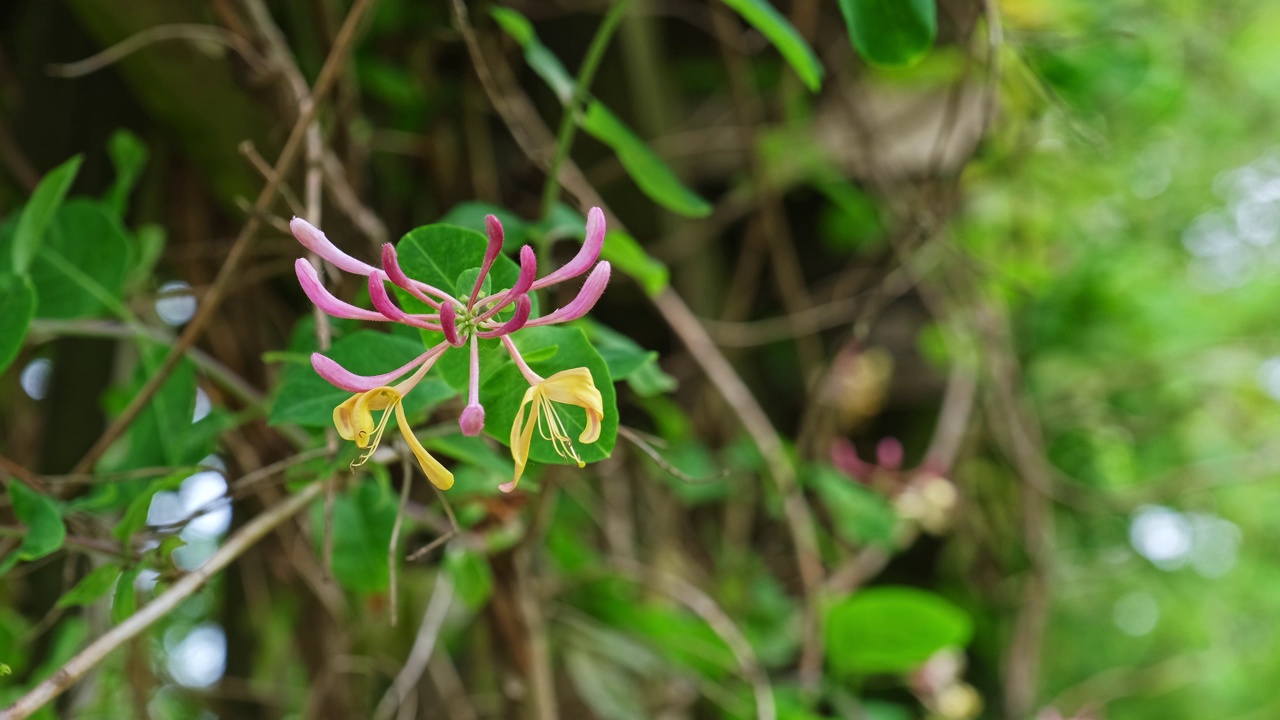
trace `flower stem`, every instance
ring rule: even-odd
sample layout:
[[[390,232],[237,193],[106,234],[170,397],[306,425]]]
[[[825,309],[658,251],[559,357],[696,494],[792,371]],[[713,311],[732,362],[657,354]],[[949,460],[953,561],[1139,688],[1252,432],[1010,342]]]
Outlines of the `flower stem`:
[[[556,146],[544,187],[541,208],[541,217],[547,218],[555,204],[559,192],[558,170],[568,156],[577,126],[578,115],[589,94],[589,88],[611,38],[631,0],[616,0],[595,33],[579,71],[573,94],[565,108],[557,134]]]

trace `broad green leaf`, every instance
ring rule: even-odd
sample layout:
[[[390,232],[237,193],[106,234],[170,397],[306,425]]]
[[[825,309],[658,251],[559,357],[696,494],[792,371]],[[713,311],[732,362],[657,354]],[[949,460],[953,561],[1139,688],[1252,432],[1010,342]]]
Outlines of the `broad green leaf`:
[[[745,20],[763,34],[778,50],[792,67],[811,92],[816,92],[820,89],[823,71],[820,61],[792,24],[766,0],[723,0],[725,4],[735,11]]]
[[[452,544],[446,552],[443,561],[443,570],[448,573],[458,596],[468,608],[474,611],[483,607],[492,595],[494,582],[492,572],[486,557],[477,551],[466,548],[459,544]]]
[[[103,597],[114,588],[122,572],[121,566],[114,563],[107,563],[94,569],[83,578],[57,601],[56,608],[89,605]]]
[[[104,195],[103,199],[115,212],[117,216],[123,217],[126,211],[129,197],[147,161],[149,151],[138,137],[128,130],[120,129],[113,133],[108,141],[107,149],[117,175],[111,186]]]
[[[269,424],[291,423],[311,427],[327,427],[332,425],[334,408],[349,398],[352,393],[336,388],[316,374],[308,359],[299,357],[297,362],[290,362],[283,368],[281,388],[270,413]],[[420,340],[371,330],[360,330],[337,339],[325,354],[352,372],[363,375],[377,375],[401,366],[422,354],[425,348]],[[418,413],[453,396],[455,392],[448,384],[436,378],[427,377],[404,398],[404,407],[409,414]]]
[[[34,490],[16,480],[10,480],[8,493],[14,514],[26,529],[19,547],[0,561],[0,573],[6,572],[19,561],[29,561],[39,559],[59,550],[65,541],[66,530],[59,507],[53,499]]]
[[[137,600],[136,581],[140,572],[139,566],[124,571],[120,576],[115,587],[111,609],[111,617],[113,622],[118,624],[132,615],[137,607]]]
[[[600,437],[596,442],[589,444],[578,442],[577,438],[585,427],[586,412],[577,406],[556,404],[555,409],[583,462],[593,462],[609,457],[615,445],[618,422],[615,390],[605,362],[579,328],[551,326],[522,329],[511,336],[532,370],[544,378],[570,368],[587,367],[602,397],[604,414]],[[522,399],[530,385],[508,358],[501,363],[495,362],[482,369],[481,399],[486,408],[486,432],[505,444],[509,443],[512,426]],[[540,463],[573,464],[572,460],[565,459],[556,454],[551,443],[535,431],[529,455],[531,461]],[[547,357],[538,352],[553,346],[556,352]]]
[[[901,673],[914,670],[940,649],[965,646],[973,635],[972,621],[962,610],[938,595],[914,588],[882,586],[865,589],[831,607],[825,617],[825,636],[827,653],[835,670],[843,674]]]
[[[644,193],[656,202],[674,212],[690,217],[698,218],[708,216],[712,209],[708,202],[682,184],[663,160],[658,156],[615,115],[598,101],[592,101],[581,119],[581,129],[612,148],[628,173]]]
[[[549,86],[563,105],[567,105],[571,101],[576,83],[574,79],[555,55],[540,42],[530,21],[517,11],[502,7],[492,7],[489,13],[503,30],[515,40],[523,49],[526,62]]]
[[[884,497],[830,467],[821,466],[813,468],[806,482],[813,487],[832,517],[835,533],[854,545],[872,544],[886,547],[892,545],[897,527],[897,514]]]
[[[937,35],[936,0],[838,0],[853,46],[869,64],[887,66],[905,66],[919,61],[930,49]]]
[[[499,206],[481,202],[472,201],[458,204],[449,210],[437,223],[445,225],[453,225],[485,233],[486,229],[485,217],[491,214],[497,217],[503,226],[504,232],[504,252],[513,253],[528,241],[528,223],[513,212]]]
[[[398,507],[398,499],[389,486],[385,473],[381,473],[377,479],[364,478],[335,499],[333,519],[333,573],[338,582],[349,591],[365,594],[384,591],[389,587],[388,548]],[[317,501],[312,507],[312,522],[317,550],[323,540],[323,501]]]
[[[40,182],[23,210],[19,219],[12,248],[12,267],[19,274],[27,272],[45,238],[45,232],[71,186],[78,172],[82,159],[81,155],[76,155],[47,174]]]
[[[33,285],[27,277],[5,273],[0,275],[0,373],[7,369],[17,356],[23,344],[36,308],[37,299]]]
[[[84,198],[75,198],[64,203],[57,209],[43,234],[45,239],[30,266],[29,274],[38,298],[36,316],[42,318],[73,319],[98,315],[104,311],[119,308],[124,285],[136,254],[132,241],[112,209],[100,201]],[[0,226],[0,273],[9,268],[10,258],[17,245],[17,228],[12,222]]]
[[[452,288],[462,273],[482,265],[488,238],[477,231],[450,225],[434,224],[417,228],[406,234],[397,247],[400,264],[409,276],[441,289]],[[455,389],[463,392],[468,388],[469,370],[469,349],[448,349],[436,364],[436,372]],[[490,270],[492,288],[498,293],[511,287],[519,276],[519,266],[505,253],[496,259]],[[504,361],[507,356],[498,340],[480,340],[480,358],[482,371]],[[430,308],[397,289],[403,307],[410,312],[427,312]],[[423,330],[421,335],[428,348],[444,341],[442,333]],[[535,297],[531,316],[537,317],[539,308]]]

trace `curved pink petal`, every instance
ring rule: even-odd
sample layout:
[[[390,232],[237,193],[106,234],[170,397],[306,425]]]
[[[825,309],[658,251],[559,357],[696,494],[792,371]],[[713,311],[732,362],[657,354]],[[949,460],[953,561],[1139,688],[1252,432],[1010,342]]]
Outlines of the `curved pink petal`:
[[[369,275],[376,272],[376,268],[349,256],[334,245],[323,232],[302,218],[294,217],[290,223],[290,228],[296,239],[306,248],[320,257],[347,272],[360,275]]]
[[[385,386],[422,364],[441,351],[438,346],[427,351],[407,364],[392,371],[374,376],[361,376],[348,371],[335,361],[317,352],[312,354],[311,362],[317,374],[322,378],[339,389],[350,392],[366,392],[375,388]]]
[[[442,329],[440,324],[429,322],[432,316],[412,315],[406,313],[394,304],[385,288],[385,279],[380,273],[369,276],[368,284],[371,300],[375,308],[387,319],[416,327],[438,331]]]
[[[577,319],[583,316],[592,309],[603,293],[610,278],[611,268],[610,263],[606,261],[599,263],[587,278],[577,296],[571,302],[548,315],[528,322],[527,327],[533,327],[561,323]]]
[[[598,259],[602,248],[606,232],[604,213],[597,207],[592,207],[588,213],[584,239],[582,247],[573,259],[554,272],[536,281],[531,288],[536,290],[580,275],[588,270]]]
[[[411,278],[404,273],[398,262],[398,256],[393,244],[387,243],[383,247],[382,255],[383,267],[385,273],[392,282],[423,302],[435,309],[439,309],[442,301],[446,301],[459,304],[457,300],[447,293],[426,283]],[[427,293],[437,296],[435,298],[429,297]]]
[[[300,258],[295,263],[295,270],[300,284],[307,297],[322,311],[331,316],[338,318],[386,322],[388,319],[379,313],[355,307],[336,298],[323,287],[316,270],[306,258]]]
[[[512,333],[528,324],[531,311],[531,302],[528,295],[521,295],[518,300],[514,315],[508,321],[498,328],[489,331],[477,332],[478,336],[485,339],[491,339]]]
[[[509,305],[518,297],[529,292],[536,277],[536,253],[531,246],[525,244],[520,253],[520,273],[515,283],[494,306],[485,311],[478,319],[482,321],[487,320]]]
[[[484,281],[489,272],[494,261],[501,251],[504,240],[504,233],[500,220],[494,215],[490,214],[485,217],[488,238],[488,242],[481,270],[476,280],[466,307],[471,310],[475,303]]]
[[[456,323],[456,311],[451,303],[444,303],[441,308],[440,317],[441,324],[444,335],[449,344],[456,347],[462,346],[463,341],[458,335]]]

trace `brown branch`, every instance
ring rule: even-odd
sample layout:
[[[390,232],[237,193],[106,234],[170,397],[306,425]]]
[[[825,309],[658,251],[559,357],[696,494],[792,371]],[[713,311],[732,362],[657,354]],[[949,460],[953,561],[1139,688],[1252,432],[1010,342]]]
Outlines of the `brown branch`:
[[[231,281],[235,278],[248,253],[250,241],[261,226],[261,216],[265,214],[277,195],[283,176],[289,171],[297,157],[302,140],[316,113],[319,103],[329,92],[349,52],[353,49],[356,31],[361,19],[376,0],[357,0],[349,13],[321,70],[311,94],[312,101],[296,122],[276,163],[273,176],[264,186],[253,206],[253,211],[237,237],[213,284],[195,316],[175,343],[158,368],[75,468],[74,472],[86,472],[125,431],[155,394],[186,352],[203,333],[227,295]]]
[[[63,64],[50,64],[47,68],[48,75],[64,78],[76,78],[101,70],[154,43],[173,40],[181,40],[219,44],[236,51],[253,67],[260,70],[263,64],[262,59],[243,37],[217,26],[200,24],[170,24],[151,27],[128,38],[88,58],[75,62]]]

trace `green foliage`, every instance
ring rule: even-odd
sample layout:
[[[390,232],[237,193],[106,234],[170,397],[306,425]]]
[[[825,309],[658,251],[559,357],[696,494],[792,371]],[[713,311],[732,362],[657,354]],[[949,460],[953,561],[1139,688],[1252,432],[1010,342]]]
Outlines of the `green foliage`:
[[[14,479],[8,483],[8,496],[15,516],[26,528],[18,548],[0,559],[0,574],[9,571],[17,562],[35,560],[54,553],[62,547],[66,537],[66,530],[60,508],[54,500]]]
[[[77,155],[56,168],[43,178],[19,217],[11,251],[11,266],[19,274],[26,273],[45,239],[45,232],[75,179],[83,158]]]
[[[929,51],[937,35],[937,12],[934,0],[838,0],[853,46],[865,60],[874,65],[897,66],[914,64]]]
[[[0,372],[6,370],[19,353],[35,312],[36,298],[34,287],[28,277],[9,274],[0,274]]]
[[[647,196],[668,209],[689,217],[704,217],[711,212],[710,204],[682,184],[667,165],[613,113],[598,101],[590,101],[578,122],[581,129],[612,148],[631,177]],[[568,107],[573,98],[575,82],[559,60],[540,42],[531,23],[516,11],[506,8],[495,7],[490,12],[502,28],[524,48],[526,61],[553,90],[562,104]]]
[[[124,217],[128,206],[129,197],[148,160],[148,150],[141,140],[131,132],[122,129],[113,133],[108,141],[108,152],[116,172],[116,176],[111,186],[102,198],[118,217]]]
[[[112,591],[121,575],[122,569],[120,565],[113,563],[106,563],[95,568],[86,575],[59,599],[55,607],[61,608],[88,605],[93,603]]]
[[[808,45],[787,19],[778,12],[768,0],[723,0],[725,4],[731,8],[766,37],[781,53],[810,91],[816,92],[820,90],[823,71],[821,63]]]
[[[603,399],[604,417],[599,439],[590,445],[576,440],[586,425],[586,410],[570,405],[556,405],[559,416],[578,453],[584,462],[593,462],[610,457],[616,441],[618,418],[615,389],[606,363],[580,329],[558,326],[525,328],[514,336],[516,345],[533,371],[546,378],[560,371],[581,367],[588,368]],[[505,444],[510,443],[510,432],[518,410],[529,384],[512,361],[508,360],[482,373],[481,395],[486,405],[486,430],[491,436]],[[535,431],[529,454],[531,462],[563,464],[574,464],[573,460],[557,455],[551,442]]]
[[[863,590],[833,605],[826,613],[824,633],[829,660],[836,671],[843,674],[902,673],[917,668],[936,652],[948,647],[962,647],[968,643],[973,633],[973,624],[964,612],[936,594],[905,587],[876,587]]]
[[[846,541],[856,546],[871,545],[886,547],[892,545],[898,525],[897,514],[883,496],[828,466],[818,466],[811,469],[807,481],[814,489],[831,515],[835,533]]]
[[[655,153],[614,114],[598,101],[593,101],[588,105],[580,123],[583,130],[612,148],[628,173],[646,195],[668,209],[688,217],[698,218],[710,215],[712,208],[708,202],[682,184],[665,162]]]
[[[385,471],[377,471],[375,478],[363,478],[335,498],[333,514],[333,575],[340,585],[349,591],[364,594],[385,592],[389,585],[388,549],[398,506],[398,499],[390,487]],[[324,523],[322,500],[312,506],[311,518],[316,549],[322,548]]]
[[[479,610],[487,603],[493,592],[494,580],[487,558],[480,552],[453,544],[445,554],[443,562],[443,571],[447,573],[457,595],[464,605],[473,611]]]

